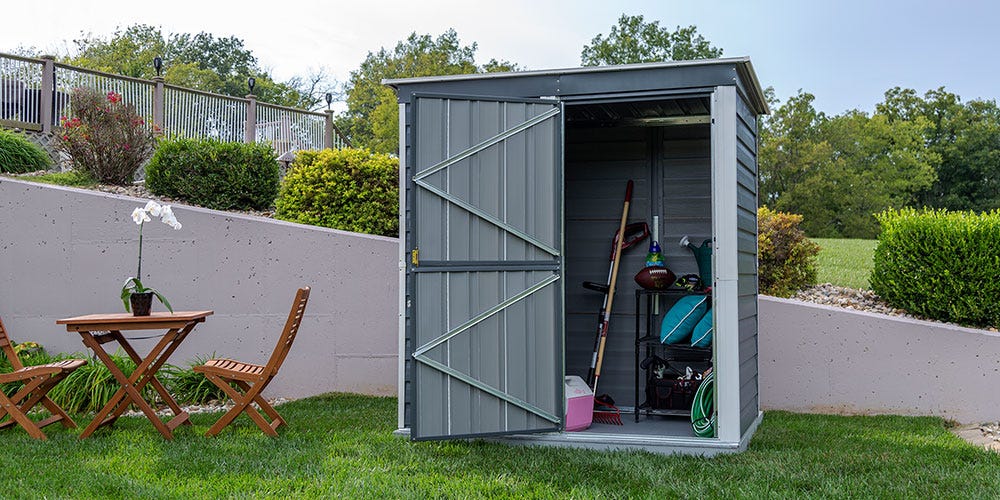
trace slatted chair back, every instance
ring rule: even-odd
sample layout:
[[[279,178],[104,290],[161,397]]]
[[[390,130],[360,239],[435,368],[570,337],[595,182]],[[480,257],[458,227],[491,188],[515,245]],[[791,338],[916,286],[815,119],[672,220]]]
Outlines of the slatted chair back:
[[[4,326],[1,318],[0,320],[0,349],[2,349],[8,360],[13,370],[19,370],[23,368],[23,365],[20,360],[15,351]]]
[[[310,293],[310,287],[304,287],[297,290],[293,304],[286,321],[284,328],[274,351],[268,361],[263,376],[266,377],[273,377],[278,371],[288,354],[293,343],[302,320],[306,306]]]

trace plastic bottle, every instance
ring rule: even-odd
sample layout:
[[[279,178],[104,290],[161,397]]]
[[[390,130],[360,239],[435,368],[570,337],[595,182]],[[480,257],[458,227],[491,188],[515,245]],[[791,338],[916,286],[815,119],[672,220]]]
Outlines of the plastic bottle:
[[[652,266],[661,267],[665,267],[665,265],[660,246],[657,241],[652,241],[649,247],[648,253],[647,253],[645,265],[648,267]]]

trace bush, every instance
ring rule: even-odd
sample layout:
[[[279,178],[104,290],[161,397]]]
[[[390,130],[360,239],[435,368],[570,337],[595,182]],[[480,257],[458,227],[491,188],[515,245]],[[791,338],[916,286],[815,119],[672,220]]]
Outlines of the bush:
[[[183,404],[204,404],[212,400],[223,401],[230,399],[228,395],[201,373],[194,372],[190,366],[186,369],[171,365],[166,365],[160,370],[161,378],[170,394]],[[216,357],[214,354],[208,357],[196,357],[192,365],[202,365],[209,359]]]
[[[398,235],[398,160],[386,154],[373,153],[365,149],[326,149],[321,151],[300,151],[286,176],[276,203],[276,217],[285,220],[349,231],[390,236]]]
[[[905,209],[884,211],[876,216],[882,227],[874,255],[874,265],[870,281],[874,291],[891,305],[928,318],[974,326],[1000,326],[1000,219],[1000,210],[984,213]]]
[[[131,183],[137,171],[153,152],[155,141],[143,118],[138,115],[132,105],[123,102],[120,94],[113,92],[102,94],[98,90],[87,88],[77,88],[72,91],[71,103],[76,116],[68,119],[64,117],[55,132],[58,149],[69,156],[75,168],[88,173],[100,182],[118,185],[127,185]]]
[[[23,134],[0,129],[0,173],[21,173],[47,169],[51,166],[52,160],[46,152],[27,138]]]
[[[267,144],[228,143],[215,140],[178,139],[161,141],[146,171],[146,186],[152,193],[186,201],[196,205],[219,210],[266,210],[272,207],[278,191],[279,181],[279,168],[273,149]]]
[[[807,238],[799,226],[803,219],[801,215],[771,211],[766,207],[760,207],[758,211],[758,267],[760,293],[782,297],[789,297],[799,290],[815,284],[817,279],[817,271],[816,256],[819,252],[819,246]]]

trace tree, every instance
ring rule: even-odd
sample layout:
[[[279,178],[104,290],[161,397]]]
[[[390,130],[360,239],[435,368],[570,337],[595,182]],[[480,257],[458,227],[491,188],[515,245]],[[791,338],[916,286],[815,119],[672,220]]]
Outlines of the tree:
[[[947,92],[943,87],[926,92],[921,99],[914,90],[897,87],[886,92],[884,102],[877,105],[877,109],[894,120],[910,120],[921,116],[930,124],[924,135],[928,147],[942,158],[937,170],[937,181],[919,196],[920,203],[928,206],[956,210],[985,211],[1000,207],[1000,110],[995,101],[976,100],[963,104],[957,95]]]
[[[314,73],[305,79],[295,78],[286,83],[276,82],[258,63],[257,59],[240,38],[234,37],[216,37],[209,33],[164,35],[160,29],[147,25],[139,24],[116,30],[108,39],[89,35],[73,41],[77,49],[75,55],[64,58],[67,63],[104,72],[149,79],[156,75],[152,65],[153,57],[160,56],[163,60],[164,78],[167,83],[230,96],[243,97],[248,93],[247,78],[254,77],[256,82],[254,93],[261,101],[282,105],[312,108],[319,102],[317,87],[332,88],[332,84],[321,71],[318,79]]]
[[[878,234],[878,226],[873,213],[916,203],[918,194],[932,185],[935,179],[935,169],[941,157],[928,148],[923,136],[931,125],[923,116],[908,114],[902,107],[898,113],[876,113],[871,116],[856,110],[829,118],[812,107],[813,95],[801,91],[773,111],[772,117],[765,121],[761,130],[761,144],[759,152],[761,202],[780,210],[804,215],[802,227],[812,237],[831,237],[872,238]]]
[[[476,65],[474,58],[478,44],[462,46],[455,30],[450,29],[436,38],[411,33],[405,41],[398,42],[392,51],[382,48],[376,52],[369,52],[359,68],[351,73],[345,91],[348,110],[338,121],[339,129],[346,130],[354,146],[366,147],[376,152],[395,153],[398,148],[398,109],[394,91],[381,83],[382,79],[505,71],[515,71],[517,66],[509,62],[492,60],[481,67]]]
[[[697,32],[697,28],[693,25],[683,28],[679,26],[673,31],[659,25],[659,21],[645,22],[642,15],[630,16],[623,14],[607,36],[599,34],[593,38],[590,45],[585,45],[581,54],[581,63],[585,66],[607,65],[716,58],[722,56],[722,49],[714,47]]]
[[[773,206],[783,194],[814,172],[822,169],[822,165],[832,157],[832,150],[829,144],[820,138],[820,125],[827,120],[825,114],[816,111],[812,104],[815,98],[812,94],[804,92],[800,89],[798,94],[789,98],[783,105],[777,106],[775,101],[770,103],[773,110],[771,115],[763,118],[760,133],[759,159],[760,167],[759,195],[761,204]],[[773,97],[773,90],[769,95]]]

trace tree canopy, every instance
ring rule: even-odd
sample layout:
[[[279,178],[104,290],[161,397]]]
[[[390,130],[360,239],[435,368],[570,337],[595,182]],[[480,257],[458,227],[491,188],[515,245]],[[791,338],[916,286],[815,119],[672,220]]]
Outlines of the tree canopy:
[[[340,129],[346,131],[354,145],[368,148],[376,152],[395,153],[398,148],[398,109],[394,91],[380,83],[383,79],[517,70],[517,65],[504,61],[492,60],[480,66],[475,63],[476,42],[463,46],[455,30],[449,30],[435,38],[428,34],[420,35],[412,32],[404,41],[399,41],[391,51],[383,47],[376,52],[370,52],[357,70],[351,72],[345,91],[348,111],[338,119]]]
[[[581,64],[585,66],[607,65],[716,58],[722,56],[722,49],[714,47],[702,35],[698,34],[695,26],[682,27],[678,26],[673,31],[659,25],[659,21],[645,22],[642,15],[630,16],[622,13],[617,25],[612,26],[608,35],[598,34],[592,40],[590,45],[585,45],[581,53]]]
[[[1000,207],[1000,110],[995,101],[974,100],[963,104],[959,96],[946,91],[943,87],[927,91],[921,99],[914,90],[896,87],[886,92],[885,101],[877,106],[877,110],[895,121],[923,119],[929,123],[923,135],[929,149],[941,157],[936,182],[918,195],[920,203],[931,207],[958,210],[986,211]]]
[[[267,71],[261,68],[256,57],[244,44],[243,40],[236,37],[216,37],[209,33],[164,35],[160,29],[153,26],[138,24],[117,30],[108,38],[89,35],[73,41],[77,49],[75,54],[63,58],[67,63],[95,70],[141,78],[152,78],[156,74],[152,62],[157,55],[163,59],[163,78],[169,83],[215,93],[241,97],[248,93],[247,78],[254,77],[256,82],[254,93],[261,101],[283,105],[312,108],[320,102],[323,89],[317,88],[325,75],[321,72],[293,79],[288,82],[276,82]]]
[[[896,119],[880,111],[870,116],[856,109],[829,118],[812,107],[814,96],[801,91],[774,110],[774,114],[765,121],[761,131],[760,162],[760,201],[778,210],[804,215],[803,228],[812,237],[874,238],[879,232],[874,214],[887,208],[913,205],[920,194],[935,182],[940,155],[930,149],[923,138],[931,123],[920,115],[908,120]]]

